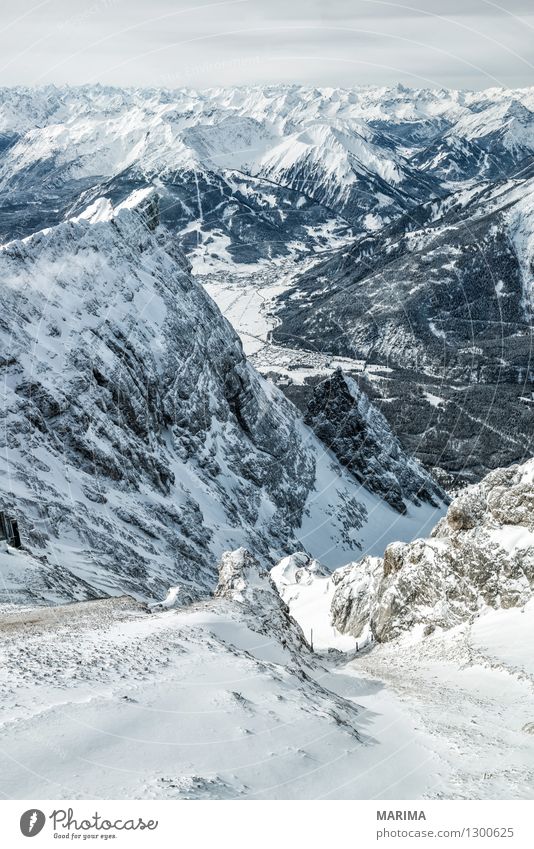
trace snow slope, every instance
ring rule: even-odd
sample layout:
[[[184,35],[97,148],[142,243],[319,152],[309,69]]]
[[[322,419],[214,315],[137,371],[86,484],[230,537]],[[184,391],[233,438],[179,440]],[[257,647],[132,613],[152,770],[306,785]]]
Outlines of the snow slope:
[[[429,798],[476,799],[532,799],[534,792],[534,678],[532,674],[532,602],[522,608],[503,610],[489,610],[474,620],[447,632],[436,632],[422,640],[405,636],[387,644],[374,645],[372,649],[361,652],[341,670],[357,677],[368,676],[399,699],[401,710],[408,712],[418,732],[429,739],[432,756],[425,766],[430,770],[438,762],[436,783],[427,790]],[[399,755],[411,746],[410,738],[398,737]],[[372,698],[359,700],[366,707],[375,707]],[[402,793],[402,782],[396,785]]]
[[[311,655],[267,578],[248,572],[235,597],[225,576],[217,597],[181,610],[149,614],[140,605],[125,597],[0,616],[2,639],[0,738],[0,791],[4,797],[21,798],[291,799],[308,798],[399,798],[399,782],[406,797],[420,796],[436,777],[427,762],[423,742],[393,698],[381,700],[390,720],[412,736],[413,747],[397,759],[395,735],[382,728],[382,718],[358,706],[357,697],[374,693],[375,686],[337,676]],[[240,568],[244,554],[227,555],[226,572]],[[386,775],[379,767],[384,757],[392,762]]]
[[[0,613],[0,792],[7,798],[290,799],[528,799],[534,790],[534,736],[532,730],[531,603],[522,611],[492,611],[447,633],[437,631],[423,640],[407,637],[342,656],[338,651],[312,655],[266,577],[245,551],[225,555],[217,596],[179,609],[154,612],[126,597],[47,608],[24,608]],[[291,581],[302,568],[303,557],[287,558],[277,576]]]
[[[413,746],[412,732],[402,727],[397,717],[388,716],[392,698],[401,717],[408,715],[427,750],[419,767],[435,777],[424,793],[429,798],[478,799],[531,799],[534,789],[534,670],[532,648],[534,634],[532,501],[533,461],[508,470],[498,470],[458,497],[429,539],[389,546],[383,558],[368,558],[328,575],[320,565],[301,552],[284,559],[270,572],[282,597],[314,647],[326,659],[333,648],[346,654],[335,669],[338,675],[351,677],[356,688],[364,680],[376,689],[358,694],[358,703],[382,716],[384,730],[397,733],[396,758],[402,759]],[[402,797],[404,782],[393,776],[393,786]]]

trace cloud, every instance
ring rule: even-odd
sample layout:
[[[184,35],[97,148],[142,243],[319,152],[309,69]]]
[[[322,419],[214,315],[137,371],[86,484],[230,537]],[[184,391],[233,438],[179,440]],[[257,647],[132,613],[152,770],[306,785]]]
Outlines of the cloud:
[[[534,11],[531,0],[446,0],[413,0],[409,2],[390,0],[232,0],[213,2],[157,0],[51,0],[35,5],[24,0],[19,10],[0,26],[0,67],[5,84],[50,82],[75,84],[93,81],[126,85],[180,85],[203,86],[298,81],[327,85],[390,84],[399,81],[412,85],[480,88],[494,85],[525,86],[534,80],[531,42],[534,34]]]

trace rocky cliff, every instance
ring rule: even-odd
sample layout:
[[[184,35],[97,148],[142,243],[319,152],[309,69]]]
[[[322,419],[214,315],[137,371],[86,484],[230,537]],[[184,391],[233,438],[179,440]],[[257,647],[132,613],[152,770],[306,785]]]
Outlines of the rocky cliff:
[[[422,501],[436,506],[447,498],[445,494],[418,462],[406,455],[381,412],[372,405],[368,397],[349,376],[344,375],[341,369],[336,369],[331,376],[322,381],[315,387],[305,415],[305,421],[345,467],[368,489],[383,498],[400,513],[407,513],[407,502],[418,504]]]
[[[508,608],[525,604],[534,594],[534,460],[524,464],[491,472],[481,483],[465,489],[451,504],[446,515],[436,526],[429,537],[405,544],[393,543],[386,548],[383,558],[368,557],[335,572],[333,578],[336,587],[331,606],[332,621],[339,630],[357,637],[369,630],[377,641],[387,641],[415,628],[427,633],[436,628],[449,628],[469,619],[485,608]]]
[[[114,209],[107,199],[95,202],[83,215],[0,248],[1,301],[0,354],[4,392],[2,408],[1,506],[18,519],[24,547],[43,564],[28,589],[30,597],[82,597],[127,591],[145,597],[162,597],[169,586],[182,585],[181,599],[216,584],[215,562],[224,550],[245,544],[263,560],[302,547],[336,565],[353,550],[365,550],[375,537],[374,516],[389,526],[389,509],[324,456],[323,447],[303,423],[293,406],[249,366],[237,335],[202,288],[191,277],[188,264],[167,231],[159,226],[157,201],[151,192],[144,190]]]

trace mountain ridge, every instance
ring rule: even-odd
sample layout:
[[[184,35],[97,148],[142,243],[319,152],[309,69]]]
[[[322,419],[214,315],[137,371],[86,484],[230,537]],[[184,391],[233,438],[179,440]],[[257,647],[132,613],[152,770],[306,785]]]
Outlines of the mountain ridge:
[[[403,533],[393,510],[338,467],[280,391],[256,374],[245,358],[239,338],[200,284],[191,277],[189,264],[170,235],[159,226],[155,194],[147,191],[114,209],[106,198],[77,218],[0,247],[2,280],[1,363],[4,375],[2,489],[2,507],[17,516],[23,542],[35,559],[34,589],[27,588],[31,597],[75,598],[128,591],[142,598],[160,597],[180,580],[185,598],[211,588],[216,578],[216,561],[224,550],[247,543],[265,563],[292,547],[307,547],[335,565],[344,552],[376,546],[374,527],[383,520],[386,534],[411,533],[439,508],[413,505]]]

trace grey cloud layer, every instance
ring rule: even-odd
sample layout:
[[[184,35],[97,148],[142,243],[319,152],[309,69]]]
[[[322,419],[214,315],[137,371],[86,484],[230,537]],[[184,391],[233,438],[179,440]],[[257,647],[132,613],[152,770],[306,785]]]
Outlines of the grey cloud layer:
[[[3,84],[69,83],[100,82],[127,85],[182,85],[201,86],[294,81],[329,85],[386,84],[401,81],[409,84],[479,88],[493,85],[526,86],[534,82],[534,9],[531,0],[445,0],[413,0],[407,3],[384,0],[293,0],[232,0],[216,3],[161,0],[126,2],[122,0],[69,0],[49,0],[38,5],[26,0],[0,26],[0,65]]]

